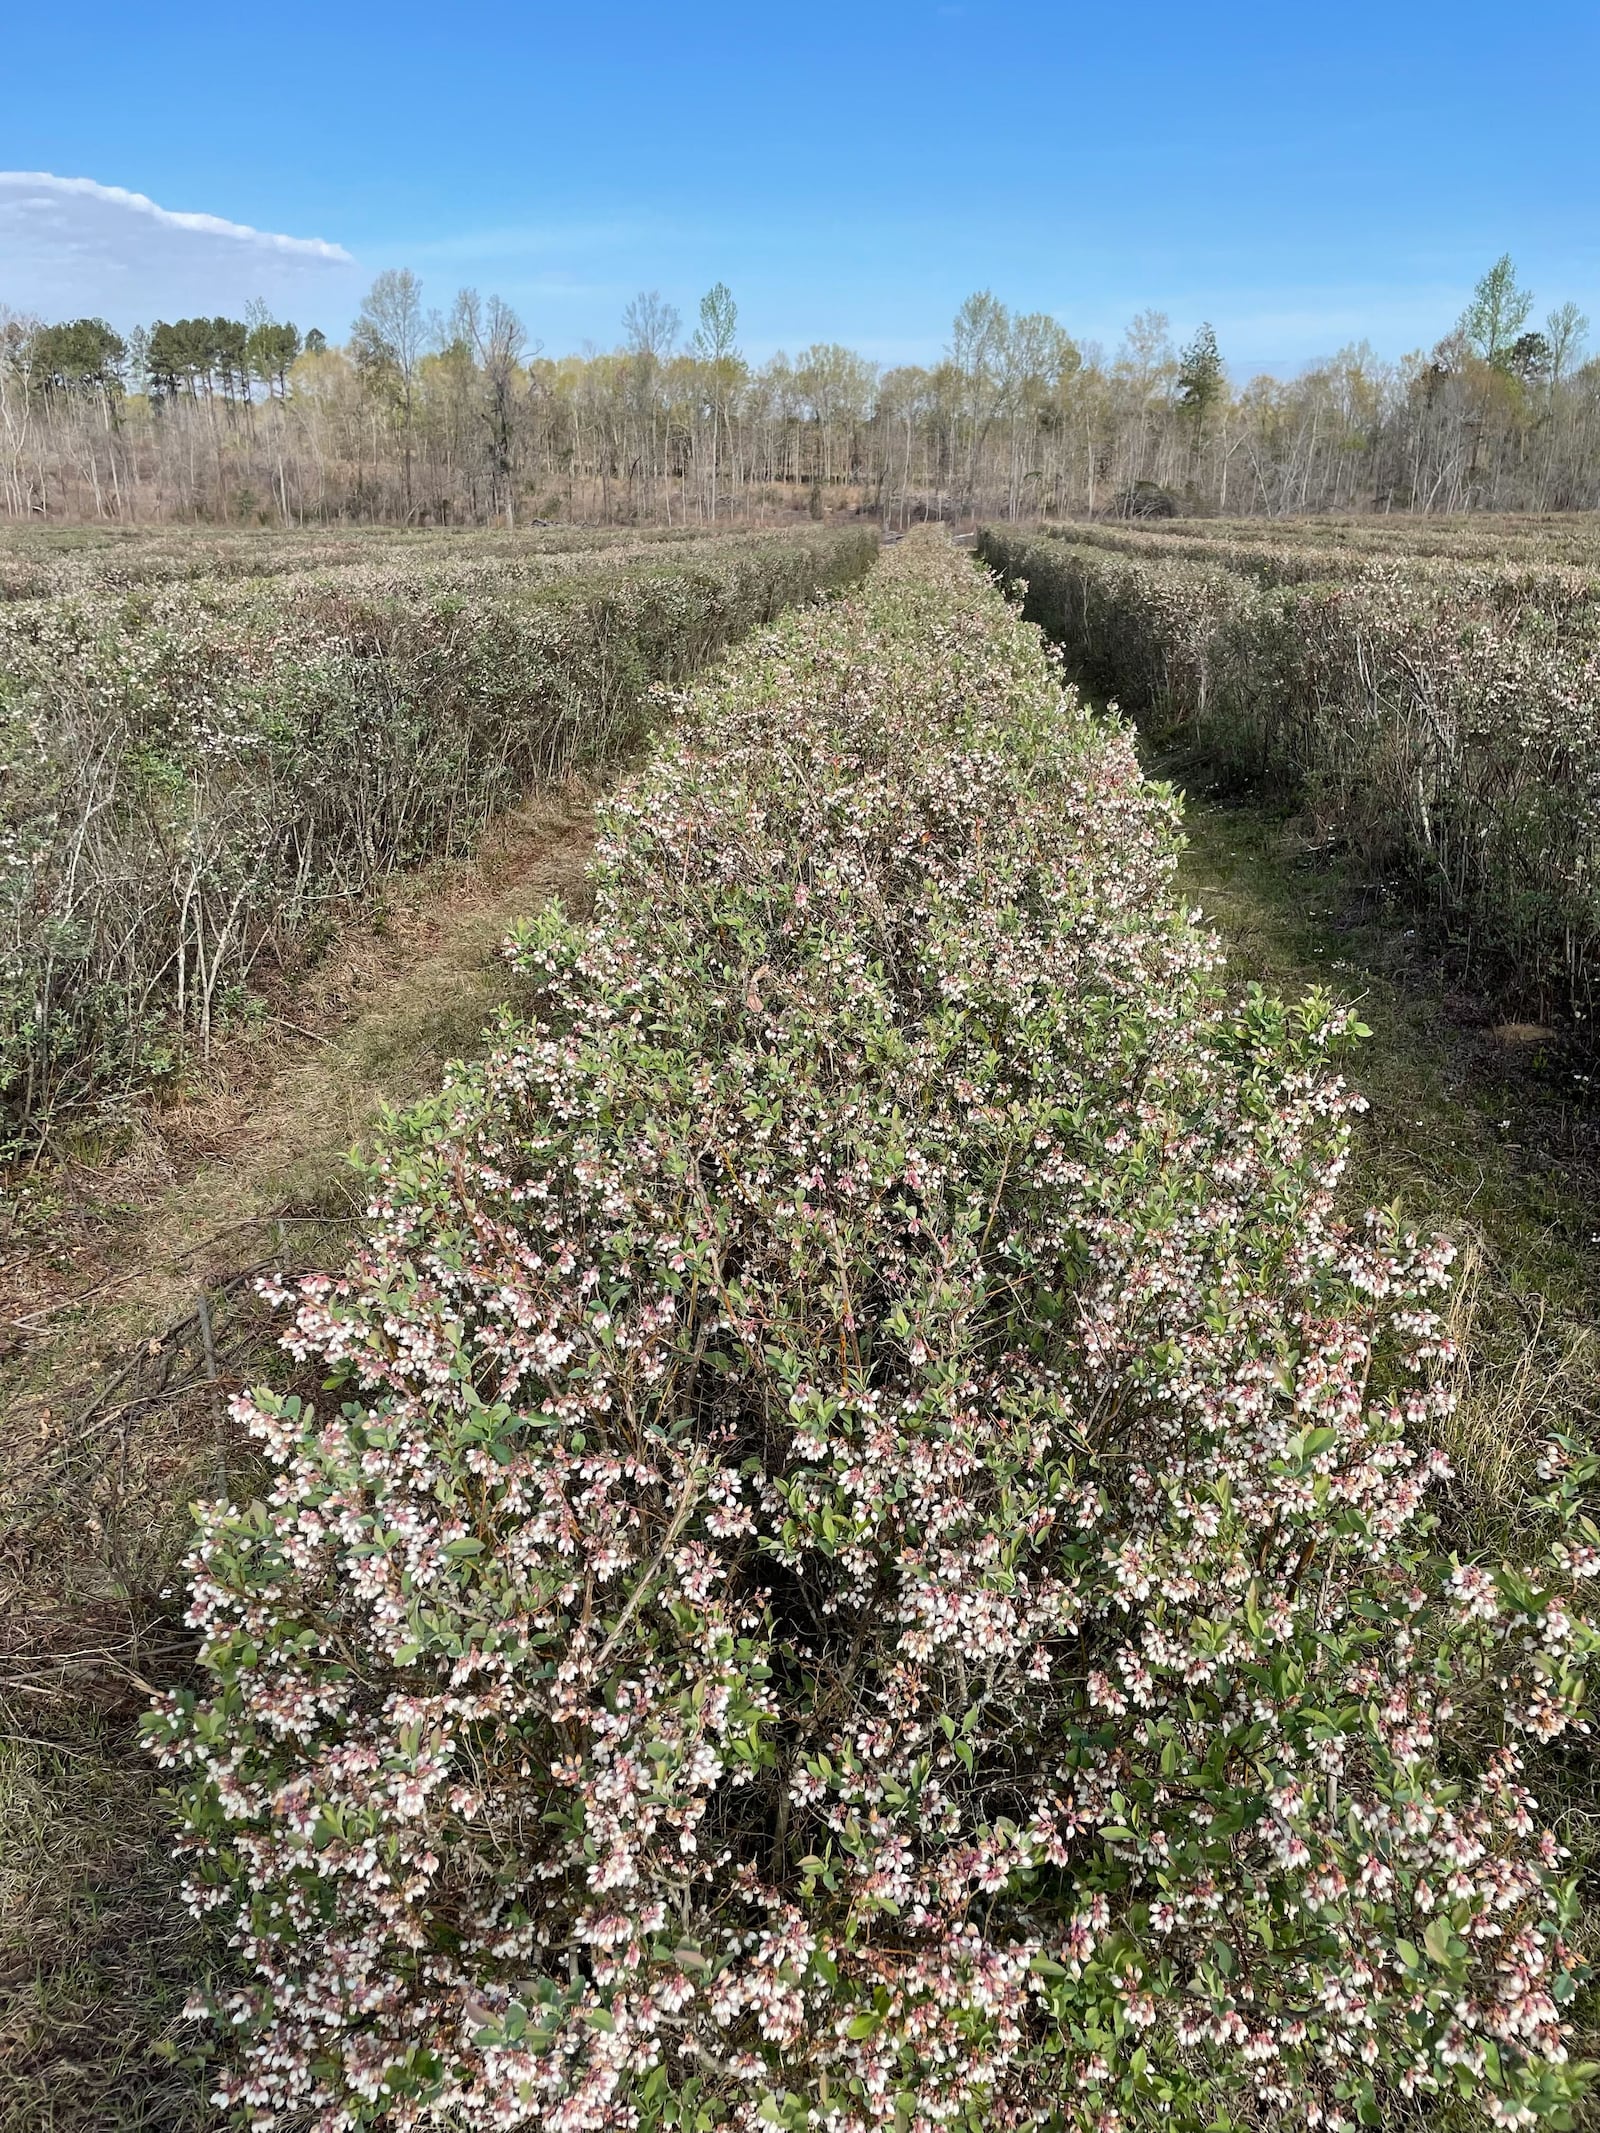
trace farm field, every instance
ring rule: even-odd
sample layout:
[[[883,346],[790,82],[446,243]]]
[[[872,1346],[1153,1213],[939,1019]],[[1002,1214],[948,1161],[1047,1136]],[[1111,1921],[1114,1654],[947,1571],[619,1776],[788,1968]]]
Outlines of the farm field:
[[[1293,557],[1344,551],[1332,526],[1257,544],[1205,525],[980,537],[1093,693],[1079,698],[1036,629],[932,532],[883,553],[833,533],[566,551],[498,538],[234,550],[191,574],[171,537],[0,609],[10,712],[66,653],[85,703],[148,630],[139,699],[198,750],[329,700],[419,779],[449,763],[458,798],[337,872],[340,924],[308,954],[305,915],[258,947],[245,992],[165,1094],[128,1065],[71,1080],[14,1203],[12,1267],[56,1254],[10,1371],[8,1734],[0,1750],[0,2128],[481,2125],[825,2127],[1567,2124],[1589,2079],[1597,1806],[1582,1722],[1600,1366],[1593,1144],[1573,1066],[1590,984],[1573,805],[1590,639],[1580,532],[1427,530],[1461,552],[1364,551],[1346,575],[1296,577]],[[1490,706],[1531,723],[1535,679],[1549,743],[1516,788],[1556,905],[1495,915]],[[1415,709],[1449,735],[1409,816]],[[281,781],[293,797],[360,757],[322,747]],[[247,750],[205,804],[243,842],[229,813]],[[670,714],[644,702],[655,678],[692,685]],[[1140,714],[1142,757],[1102,695]]]
[[[11,539],[4,557],[36,571],[4,609],[0,719],[6,738],[6,949],[0,980],[6,1155],[0,1297],[6,1711],[4,1911],[0,2124],[100,2123],[133,2075],[135,2124],[194,2109],[204,2092],[147,2057],[183,2002],[167,1950],[187,1947],[170,1884],[170,1846],[135,1730],[146,1681],[189,1662],[169,1583],[191,1500],[220,1470],[216,1392],[273,1350],[242,1269],[342,1254],[360,1201],[344,1158],[378,1128],[383,1102],[413,1102],[483,1036],[506,1000],[505,928],[558,887],[580,898],[593,792],[643,736],[653,688],[679,683],[743,629],[860,574],[873,545],[847,533],[628,539],[561,534],[309,538],[223,535]],[[239,904],[229,964],[206,915]],[[211,1028],[183,972],[213,979]]]
[[[612,763],[640,732],[649,690],[681,682],[716,651],[787,604],[850,581],[873,553],[870,537],[816,532],[672,541],[464,538],[353,535],[298,551],[280,537],[101,539],[61,553],[37,537],[12,554],[66,587],[0,605],[0,1158],[33,1148],[208,1061],[220,1030],[258,1008],[261,974],[285,970],[324,940],[354,899],[424,858],[466,854],[488,820],[531,786]]]
[[[1523,560],[1536,565],[1576,565],[1593,567],[1600,563],[1600,530],[1590,513],[1494,514],[1481,512],[1457,517],[1372,514],[1360,517],[1154,519],[1056,528],[1066,538],[1110,546],[1165,542],[1172,554],[1212,554],[1218,561],[1248,549],[1265,551],[1267,556],[1311,552],[1333,572],[1341,559],[1426,558],[1500,565]]]
[[[1457,945],[1464,964],[1491,977],[1510,1011],[1582,1034],[1600,1011],[1600,555],[1586,521],[1574,530],[1405,527],[1362,521],[1349,527],[1290,530],[1277,542],[1235,525],[1147,533],[1096,527],[1045,538],[991,527],[978,550],[1005,578],[1027,581],[1026,612],[1050,631],[1089,688],[1244,783],[1303,803],[1319,830],[1355,851],[1375,880],[1402,877]]]
[[[0,600],[46,598],[71,593],[105,593],[196,581],[294,577],[356,569],[397,574],[429,567],[458,581],[477,575],[503,586],[527,578],[637,559],[640,554],[726,538],[701,527],[616,529],[563,526],[507,532],[486,528],[450,531],[336,525],[314,531],[296,530],[96,526],[52,530],[9,527],[0,532]]]

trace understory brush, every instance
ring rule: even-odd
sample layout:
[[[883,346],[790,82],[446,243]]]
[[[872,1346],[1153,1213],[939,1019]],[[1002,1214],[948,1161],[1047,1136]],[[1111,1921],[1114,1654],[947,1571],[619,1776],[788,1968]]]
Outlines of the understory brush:
[[[515,943],[538,1009],[394,1131],[372,1166],[369,1235],[345,1273],[283,1285],[290,1354],[330,1389],[321,1403],[263,1392],[239,1406],[277,1472],[263,1499],[201,1508],[191,1601],[208,1686],[163,1700],[150,1743],[181,1785],[190,1894],[240,1966],[210,2008],[232,2041],[221,2097],[256,2127],[819,2128],[1345,2126],[1480,2105],[1497,2124],[1563,2123],[1590,2070],[1569,2060],[1571,1890],[1523,1776],[1523,1749],[1579,1726],[1592,1634],[1574,1592],[1600,1566],[1587,1457],[1547,1444],[1525,1563],[1442,1556],[1429,1513],[1451,1383],[1447,1245],[1335,1210],[1355,1101],[1339,1067],[1351,1020],[1322,998],[1225,997],[1215,948],[1175,896],[1176,803],[1140,775],[1128,733],[1080,704],[1044,643],[959,556],[910,540],[847,602],[790,616],[733,655],[604,810],[591,924],[548,913]]]
[[[1026,584],[1025,611],[1063,645],[1069,666],[1091,686],[1224,771],[1302,801],[1320,830],[1342,838],[1375,876],[1400,872],[1517,1007],[1594,1022],[1600,999],[1600,578],[1561,567],[1325,552],[1311,544],[1271,550],[1094,531],[1093,545],[985,529],[978,550],[1007,582]]]
[[[652,686],[680,683],[728,643],[783,608],[854,582],[876,550],[870,535],[809,533],[626,548],[530,563],[465,543],[418,570],[379,558],[363,569],[96,592],[0,606],[0,1156],[36,1148],[60,1119],[175,1073],[190,1046],[205,1053],[262,959],[277,960],[385,872],[469,850],[489,818],[533,785],[611,762],[639,732]]]

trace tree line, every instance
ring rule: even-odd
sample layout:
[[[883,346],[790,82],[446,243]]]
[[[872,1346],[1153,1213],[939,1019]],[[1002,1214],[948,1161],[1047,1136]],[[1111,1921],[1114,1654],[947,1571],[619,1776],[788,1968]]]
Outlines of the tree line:
[[[1384,362],[1362,341],[1288,379],[1262,375],[1236,386],[1209,324],[1178,347],[1164,313],[1142,311],[1110,353],[1044,314],[1014,312],[987,290],[962,304],[940,362],[884,368],[833,342],[753,363],[741,352],[736,301],[720,282],[702,299],[692,328],[654,291],[628,304],[614,350],[550,357],[504,300],[467,289],[440,312],[408,269],[380,273],[342,346],[253,305],[246,316],[163,320],[123,337],[101,318],[48,322],[0,310],[0,513],[19,520],[475,523],[561,518],[620,523],[714,523],[853,509],[902,525],[924,517],[1029,519],[1104,514],[1590,508],[1600,505],[1600,359],[1587,358],[1588,320],[1569,302],[1533,325],[1533,300],[1505,256],[1484,275],[1456,324],[1431,350]]]

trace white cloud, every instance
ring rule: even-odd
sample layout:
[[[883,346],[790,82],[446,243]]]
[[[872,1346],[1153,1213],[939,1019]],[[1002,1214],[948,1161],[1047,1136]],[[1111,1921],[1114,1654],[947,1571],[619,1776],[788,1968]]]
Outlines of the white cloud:
[[[321,237],[299,237],[260,229],[213,214],[167,209],[141,193],[86,178],[0,170],[0,302],[52,317],[101,313],[122,326],[159,316],[238,311],[258,294],[282,310],[326,307],[331,322],[349,309],[357,263],[345,247]]]
[[[352,255],[342,247],[319,238],[300,238],[268,232],[208,214],[175,211],[163,208],[143,194],[85,178],[63,177],[48,173],[0,172],[0,188],[22,194],[45,192],[94,201],[147,216],[168,227],[264,246],[281,252],[343,264],[353,264]]]

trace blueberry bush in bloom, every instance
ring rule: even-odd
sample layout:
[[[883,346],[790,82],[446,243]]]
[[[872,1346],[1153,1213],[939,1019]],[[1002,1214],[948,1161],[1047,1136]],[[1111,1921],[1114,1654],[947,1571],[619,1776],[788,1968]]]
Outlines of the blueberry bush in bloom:
[[[1474,947],[1496,961],[1511,993],[1537,1012],[1568,1011],[1592,1022],[1600,1002],[1600,578],[1577,568],[1376,553],[1359,545],[1145,535],[1094,527],[1090,545],[986,529],[979,551],[1007,580],[1027,583],[1027,614],[1055,635],[1083,680],[1132,711],[1185,734],[1226,769],[1288,789],[1378,869],[1406,871],[1447,922],[1470,931]]]
[[[613,529],[566,525],[507,533],[488,527],[420,529],[351,524],[277,530],[161,525],[52,529],[0,526],[0,602],[147,589],[190,582],[274,579],[352,570],[370,576],[375,566],[387,572],[481,578],[501,584],[519,574],[533,575],[581,554],[588,563],[669,550],[688,541],[703,545],[707,535],[699,526]]]
[[[1210,563],[1275,586],[1381,577],[1402,564],[1413,573],[1460,579],[1464,570],[1480,588],[1543,580],[1590,603],[1595,597],[1594,569],[1600,558],[1600,541],[1582,513],[1566,517],[1476,518],[1469,522],[1377,516],[1365,520],[1309,519],[1056,522],[1038,527],[1030,534],[1142,559]]]
[[[1176,556],[1206,552],[1233,568],[1248,568],[1279,583],[1291,581],[1288,559],[1299,554],[1326,576],[1358,574],[1362,561],[1428,560],[1539,568],[1575,565],[1592,571],[1600,560],[1600,540],[1590,512],[1573,510],[1542,513],[1417,514],[1380,512],[1364,515],[1311,514],[1289,517],[1154,519],[1138,523],[1108,521],[1059,523],[1052,529],[1070,540],[1123,549],[1128,541],[1158,545]],[[1258,550],[1258,562],[1247,564],[1245,552]]]
[[[548,913],[514,942],[532,1004],[491,1055],[398,1125],[373,1170],[369,1240],[345,1274],[299,1285],[288,1344],[330,1387],[317,1407],[266,1392],[241,1405],[277,1473],[267,1501],[202,1507],[191,1603],[210,1688],[165,1703],[150,1736],[182,1790],[192,1899],[233,1941],[241,1979],[211,2010],[235,2036],[223,2096],[252,2126],[881,2129],[1370,2124],[1408,2099],[1560,2124],[1587,2071],[1568,2062],[1569,1891],[1522,1774],[1523,1745],[1579,1723],[1591,1632],[1573,1595],[1600,1562],[1581,1504],[1593,1463],[1551,1447],[1547,1561],[1455,1564],[1429,1549],[1430,1421],[1448,1405],[1447,1248],[1335,1213],[1354,1100],[1338,1065],[1350,1025],[1323,1000],[1225,999],[1214,945],[1174,901],[1175,803],[1140,775],[1128,735],[1084,710],[1038,634],[959,556],[908,541],[846,602],[785,617],[690,694],[652,760],[605,808],[591,924]]]
[[[321,543],[322,568],[125,588],[97,549],[87,553],[109,580],[58,599],[0,601],[0,1155],[36,1144],[56,1117],[147,1082],[153,1062],[196,1040],[203,1051],[259,963],[286,955],[320,916],[389,871],[470,848],[489,817],[537,782],[609,763],[639,732],[651,686],[681,683],[730,642],[788,605],[857,580],[877,549],[868,533],[809,533],[608,544],[569,554],[487,538],[416,556],[404,541]],[[216,548],[237,565],[253,553],[237,541]],[[122,567],[158,560],[134,543]]]

